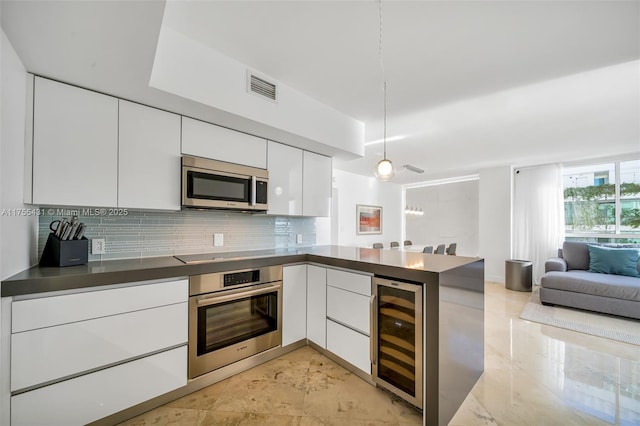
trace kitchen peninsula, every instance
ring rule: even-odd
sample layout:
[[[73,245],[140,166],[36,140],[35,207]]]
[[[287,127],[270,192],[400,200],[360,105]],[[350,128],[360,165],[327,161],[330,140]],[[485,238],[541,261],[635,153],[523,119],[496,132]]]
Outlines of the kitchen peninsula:
[[[277,265],[312,265],[334,270],[353,272],[421,284],[423,289],[423,342],[421,350],[424,368],[423,381],[423,419],[427,425],[447,424],[484,370],[484,260],[477,258],[434,255],[410,252],[338,246],[316,246],[307,248],[262,250],[203,254],[184,258],[163,257],[91,262],[85,265],[62,268],[31,268],[2,282],[1,292],[4,315],[11,315],[11,306],[17,302],[47,300],[46,296],[71,294],[75,295],[88,294],[103,287],[119,289],[144,288],[145,286],[131,284],[152,281],[147,285],[157,285],[158,281],[175,280],[161,283],[171,292],[188,276]],[[204,375],[163,393],[177,397],[207,385]],[[28,384],[19,388],[3,383],[0,397],[15,399],[37,387]],[[183,342],[181,347],[167,343],[167,353],[175,352],[177,357],[187,357]],[[5,344],[17,330],[2,330],[3,351],[7,351]],[[161,396],[155,398],[157,406],[167,401]],[[3,376],[14,366],[3,365]],[[56,387],[56,379],[41,382]],[[123,410],[130,417],[136,413]],[[110,422],[118,421],[115,414]]]

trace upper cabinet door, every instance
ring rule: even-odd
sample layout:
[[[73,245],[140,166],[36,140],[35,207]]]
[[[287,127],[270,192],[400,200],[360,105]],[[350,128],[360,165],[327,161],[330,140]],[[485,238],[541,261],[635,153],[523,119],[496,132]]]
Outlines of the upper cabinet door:
[[[288,215],[300,216],[302,213],[303,150],[274,142],[268,140],[269,195],[268,193],[269,214]]]
[[[117,206],[118,150],[118,102],[117,98],[36,77],[34,92],[33,167],[33,203],[40,205],[53,205],[113,207]]]
[[[304,151],[303,164],[303,216],[329,216],[331,207],[332,181],[332,162],[330,157]]]
[[[119,118],[119,132],[118,207],[130,208],[166,210],[181,210],[180,192],[181,167],[180,160],[180,116],[178,115],[126,101],[120,99]]]
[[[267,167],[266,140],[257,137],[186,117],[182,117],[182,153],[185,154],[266,169]]]

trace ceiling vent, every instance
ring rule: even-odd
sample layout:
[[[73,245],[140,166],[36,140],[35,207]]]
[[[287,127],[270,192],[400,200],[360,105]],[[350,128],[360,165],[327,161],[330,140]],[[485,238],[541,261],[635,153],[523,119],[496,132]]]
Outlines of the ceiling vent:
[[[267,81],[264,77],[259,77],[253,73],[248,71],[248,90],[249,92],[268,100],[275,102],[277,101],[277,84]]]
[[[424,170],[412,165],[407,165],[409,164],[402,166],[406,169],[412,171],[416,173],[424,173]]]

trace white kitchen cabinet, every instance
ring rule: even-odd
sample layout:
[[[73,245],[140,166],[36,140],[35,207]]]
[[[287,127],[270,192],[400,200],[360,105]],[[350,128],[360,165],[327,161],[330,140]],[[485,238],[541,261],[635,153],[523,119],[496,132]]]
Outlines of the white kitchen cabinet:
[[[307,265],[307,318],[306,329],[307,338],[322,348],[326,348],[326,293],[327,289],[326,284],[327,268],[312,265]]]
[[[267,148],[267,163],[269,174],[269,188],[268,199],[269,207],[268,214],[289,215],[297,216],[302,215],[303,195],[303,190],[302,186],[303,178],[303,150],[278,143],[272,141],[268,141]]]
[[[11,303],[11,342],[10,389],[18,393],[11,397],[11,425],[54,425],[85,424],[186,385],[187,379],[188,301],[188,279],[177,279],[169,281],[146,281],[51,296],[16,300]]]
[[[64,426],[86,424],[130,407],[183,386],[187,384],[187,346],[183,346],[109,368],[20,394],[11,397],[11,426],[32,425]]]
[[[365,335],[335,322],[327,318],[327,349],[341,358],[368,374],[371,374],[370,353],[370,342],[369,337]]]
[[[126,287],[105,289],[69,294],[15,301],[12,303],[11,316],[12,333],[16,333],[41,328],[118,314],[160,306],[188,301],[188,279],[182,279],[160,282],[138,282]]]
[[[119,99],[119,113],[118,188],[118,207],[161,210],[180,210],[181,166],[180,162],[181,154],[180,142],[181,134],[181,116],[168,112]]]
[[[286,346],[290,344],[306,338],[306,309],[307,293],[306,289],[307,285],[307,265],[283,266],[283,310],[282,315],[283,323],[282,346]]]
[[[370,315],[371,275],[349,271],[327,268],[327,317],[363,333],[368,335],[370,327]]]
[[[266,140],[247,134],[186,117],[182,117],[182,154],[201,157],[265,169],[267,169]]]
[[[370,298],[362,295],[337,288],[331,286],[327,286],[327,317],[352,328],[364,334],[369,335],[370,325]]]
[[[187,302],[115,315],[12,334],[11,339],[11,390],[16,391],[124,361],[171,347],[187,344],[188,318],[188,309]]]
[[[337,269],[327,268],[326,321],[327,333],[326,337],[328,350],[370,375],[371,369],[369,356],[370,350],[370,313],[371,275]]]
[[[332,161],[330,157],[304,151],[303,158],[303,216],[321,216],[326,217],[330,215],[331,206],[332,184]]]
[[[38,77],[35,78],[33,113],[33,203],[37,205],[54,205],[112,207],[117,205],[118,153],[118,99],[113,97]]]
[[[333,269],[327,269],[327,285],[363,295],[369,297],[371,294],[372,283],[371,282],[371,275],[343,270]]]

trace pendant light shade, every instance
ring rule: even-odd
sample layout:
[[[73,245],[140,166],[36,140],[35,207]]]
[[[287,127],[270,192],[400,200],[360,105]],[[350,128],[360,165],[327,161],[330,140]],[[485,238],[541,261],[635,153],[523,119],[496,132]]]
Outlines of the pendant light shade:
[[[374,172],[376,178],[382,181],[387,181],[394,177],[395,173],[393,165],[391,161],[385,158],[385,159],[379,161],[376,166]]]

